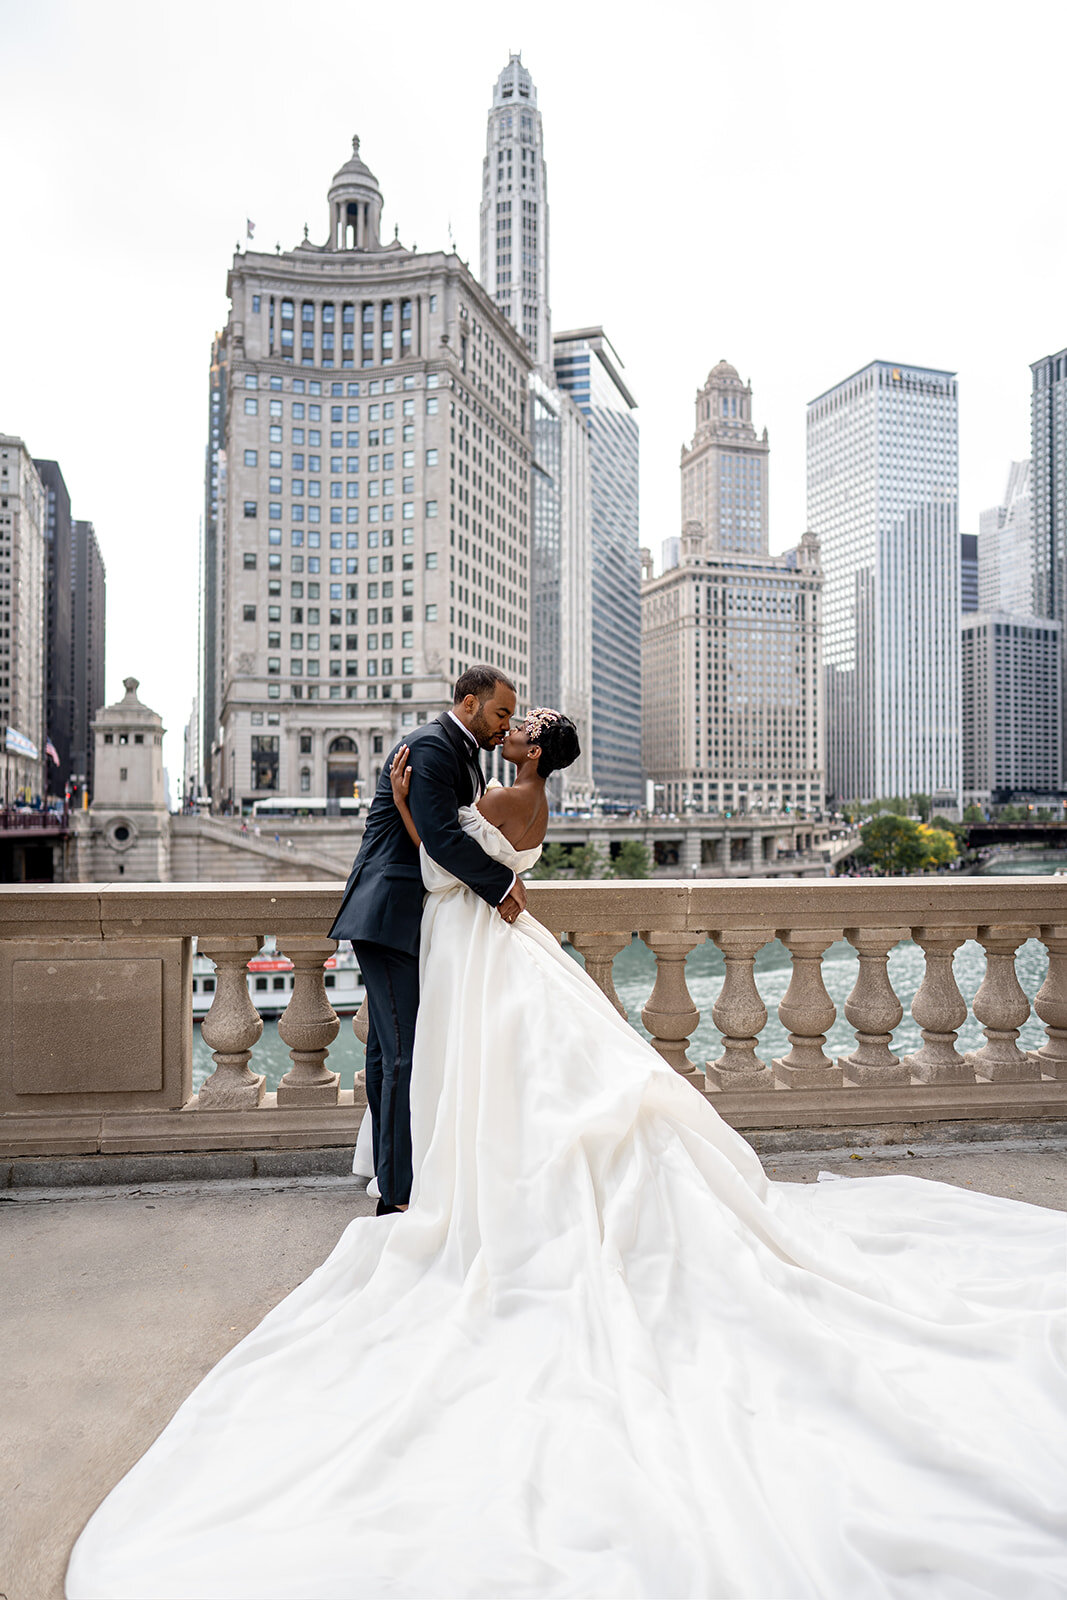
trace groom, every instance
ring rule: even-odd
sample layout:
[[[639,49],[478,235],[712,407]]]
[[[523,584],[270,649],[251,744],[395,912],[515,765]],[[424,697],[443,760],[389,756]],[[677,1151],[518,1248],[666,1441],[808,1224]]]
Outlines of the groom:
[[[423,893],[419,858],[394,804],[390,776],[396,746],[384,761],[359,850],[329,937],[351,939],[367,992],[369,1027],[366,1051],[366,1090],[371,1113],[375,1169],[381,1194],[377,1214],[406,1209],[412,1184],[410,1081],[416,1016],[419,1000],[419,949]],[[514,684],[494,668],[477,665],[464,672],[455,684],[453,708],[412,732],[409,740],[412,777],[408,801],[415,824],[430,857],[498,910],[506,921],[512,922],[527,902],[523,884],[511,870],[492,860],[459,827],[458,809],[476,802],[485,788],[477,753],[503,743],[517,705]]]

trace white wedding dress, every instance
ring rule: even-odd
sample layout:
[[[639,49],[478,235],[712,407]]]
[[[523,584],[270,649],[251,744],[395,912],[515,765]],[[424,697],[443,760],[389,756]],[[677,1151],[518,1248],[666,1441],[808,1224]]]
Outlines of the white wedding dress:
[[[526,913],[512,926],[423,855],[427,895],[412,1102],[415,1188],[408,1214],[354,1220],[328,1259],[214,1369],[86,1526],[68,1567],[69,1600],[310,1600],[576,1597],[717,1600],[1050,1600],[1067,1595],[1067,1413],[1062,1348],[1066,1217],[1057,1213],[903,1176],[798,1186],[770,1184],[749,1146],[632,1031],[570,956]],[[489,854],[522,871],[534,862],[470,808],[461,823]]]

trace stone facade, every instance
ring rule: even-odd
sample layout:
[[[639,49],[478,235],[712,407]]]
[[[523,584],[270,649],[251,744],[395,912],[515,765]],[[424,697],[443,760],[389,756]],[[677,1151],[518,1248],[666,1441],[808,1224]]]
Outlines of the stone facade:
[[[541,113],[537,109],[537,89],[518,55],[512,55],[496,82],[488,118],[480,213],[480,280],[493,300],[523,337],[537,366],[546,377],[551,370],[552,354],[549,290],[549,222]]]
[[[131,677],[124,679],[125,695],[119,703],[99,709],[93,722],[95,787],[90,811],[75,813],[72,819],[75,848],[75,880],[81,882],[111,881],[120,878],[135,882],[167,882],[170,878],[170,818],[165,795],[162,755],[163,728],[161,718],[137,698],[138,681]]]
[[[821,655],[821,573],[818,541],[806,533],[795,549],[779,556],[729,555],[713,548],[699,523],[688,523],[682,533],[682,563],[658,577],[651,577],[651,557],[646,554],[648,577],[642,587],[642,755],[647,778],[657,787],[656,807],[681,813],[693,810],[731,814],[817,810],[823,801],[823,731]]]
[[[328,241],[274,254],[237,253],[228,277],[231,312],[212,359],[213,432],[208,456],[215,469],[215,542],[205,542],[203,717],[211,748],[211,792],[215,809],[239,808],[273,795],[343,796],[375,782],[383,756],[401,734],[440,712],[460,671],[479,661],[494,664],[515,681],[521,706],[529,697],[530,470],[529,353],[514,329],[453,253],[420,254],[380,237],[381,194],[354,141],[353,155],[330,184]]]
[[[18,797],[30,797],[43,793],[46,689],[46,542],[47,498],[43,483],[22,439],[0,433],[0,802],[12,802]]]
[[[681,521],[702,523],[711,549],[766,555],[769,549],[768,463],[769,443],[766,427],[758,437],[751,418],[752,384],[742,382],[735,367],[721,360],[709,373],[703,388],[696,394],[696,427],[691,445],[683,446],[681,458]],[[664,567],[671,555],[680,560],[680,548],[664,549]]]

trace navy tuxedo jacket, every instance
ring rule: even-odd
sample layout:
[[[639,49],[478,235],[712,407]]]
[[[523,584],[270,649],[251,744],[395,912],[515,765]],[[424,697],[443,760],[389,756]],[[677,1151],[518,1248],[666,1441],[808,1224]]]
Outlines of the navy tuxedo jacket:
[[[402,741],[410,745],[411,784],[408,798],[415,825],[432,859],[494,906],[508,893],[513,872],[490,858],[459,826],[458,809],[477,801],[484,786],[475,746],[445,712],[432,722],[418,728]],[[417,954],[419,946],[423,891],[418,852],[407,834],[393,798],[389,774],[397,746],[386,757],[367,818],[363,839],[329,938],[368,942]]]

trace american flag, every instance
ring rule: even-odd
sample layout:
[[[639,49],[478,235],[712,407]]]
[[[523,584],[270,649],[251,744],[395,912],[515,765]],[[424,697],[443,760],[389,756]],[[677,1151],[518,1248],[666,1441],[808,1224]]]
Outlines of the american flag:
[[[45,746],[46,754],[53,762],[56,766],[60,765],[60,759],[56,749],[52,741],[48,739]]]

